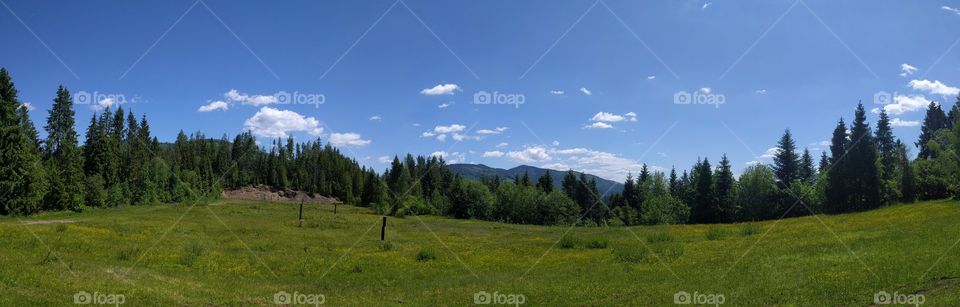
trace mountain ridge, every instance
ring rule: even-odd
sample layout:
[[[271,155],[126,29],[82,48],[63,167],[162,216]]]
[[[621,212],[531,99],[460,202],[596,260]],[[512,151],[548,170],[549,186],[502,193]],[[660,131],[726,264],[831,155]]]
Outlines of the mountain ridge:
[[[476,164],[460,163],[448,165],[448,168],[454,173],[459,175],[464,178],[478,180],[482,177],[492,178],[498,176],[504,180],[512,180],[517,176],[521,176],[525,173],[528,173],[532,180],[535,181],[550,171],[555,188],[560,189],[564,175],[567,171],[542,168],[526,165],[521,165],[508,169],[491,167],[483,164]],[[597,188],[603,197],[622,191],[623,184],[618,182],[602,178],[598,176],[587,173],[585,173],[587,180],[593,179],[597,181]],[[581,172],[573,171],[579,176]]]

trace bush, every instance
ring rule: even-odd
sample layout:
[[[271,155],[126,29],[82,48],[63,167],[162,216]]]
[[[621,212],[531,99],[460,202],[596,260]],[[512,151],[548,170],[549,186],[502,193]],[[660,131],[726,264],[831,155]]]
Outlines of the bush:
[[[638,263],[644,261],[648,257],[649,251],[647,248],[641,245],[627,245],[625,246],[618,246],[614,248],[612,252],[615,258],[622,262],[631,263]]]
[[[608,244],[609,243],[605,240],[601,239],[594,239],[596,240],[592,240],[586,244],[586,247],[590,249],[603,249],[607,248]]]
[[[554,191],[550,193],[542,194],[537,198],[536,207],[536,215],[533,223],[543,225],[565,225],[575,223],[579,218],[579,207],[571,199],[561,192]]]
[[[762,232],[762,226],[758,224],[746,224],[741,228],[740,233],[741,236],[749,236],[758,234]]]
[[[422,198],[414,196],[407,196],[397,209],[394,215],[400,217],[410,215],[428,215],[436,213],[433,207],[427,204]]]
[[[424,262],[437,259],[436,258],[435,254],[432,250],[424,248],[419,251],[416,255],[416,260],[420,262]]]
[[[673,240],[672,236],[669,232],[665,231],[661,231],[659,232],[655,232],[650,234],[645,238],[647,238],[647,242],[652,243],[656,243],[669,242]]]
[[[541,193],[539,190],[531,186],[523,186],[507,182],[501,185],[497,197],[497,201],[493,213],[495,220],[511,223],[524,224],[535,224],[542,219],[538,216],[537,207]]]
[[[575,248],[578,243],[577,239],[573,237],[568,235],[564,235],[560,240],[558,243],[558,246],[563,249],[571,249]]]
[[[705,235],[708,240],[718,240],[724,238],[727,234],[728,233],[724,230],[719,228],[711,228],[707,230]]]

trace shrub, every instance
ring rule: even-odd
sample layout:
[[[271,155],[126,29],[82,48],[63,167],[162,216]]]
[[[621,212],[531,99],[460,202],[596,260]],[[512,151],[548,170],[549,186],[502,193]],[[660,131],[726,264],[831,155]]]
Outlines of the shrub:
[[[762,232],[762,226],[758,224],[746,224],[741,228],[740,233],[741,236],[749,236],[758,234]]]
[[[727,235],[726,231],[723,230],[719,228],[711,228],[707,230],[705,235],[708,240],[717,240],[721,239]]]
[[[450,206],[448,214],[456,218],[465,219],[469,218],[482,219],[490,219],[493,209],[494,198],[487,187],[478,181],[470,180],[456,180],[451,190],[451,195],[449,196]]]
[[[433,251],[429,249],[424,248],[419,251],[416,256],[416,260],[422,262],[424,262],[437,259]]]
[[[673,239],[672,235],[668,232],[664,231],[659,231],[661,232],[655,232],[650,234],[645,238],[647,238],[647,242],[652,243],[656,243],[669,242],[673,240]]]
[[[575,248],[578,243],[577,239],[573,237],[568,235],[564,235],[560,240],[558,243],[558,246],[563,249],[571,249]]]
[[[618,246],[614,248],[612,252],[615,258],[622,262],[631,263],[638,263],[644,261],[647,257],[650,251],[645,247],[641,245],[627,245],[625,246]]]
[[[607,248],[608,244],[609,243],[605,240],[601,239],[594,239],[596,240],[592,240],[586,244],[586,247],[592,249],[603,249]]]

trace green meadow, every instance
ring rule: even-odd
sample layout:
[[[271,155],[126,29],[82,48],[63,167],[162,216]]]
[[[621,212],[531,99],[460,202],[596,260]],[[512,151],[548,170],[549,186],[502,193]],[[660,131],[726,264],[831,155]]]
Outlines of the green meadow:
[[[43,213],[24,218],[0,217],[0,305],[72,305],[78,293],[101,300],[122,296],[124,305],[275,305],[278,294],[333,306],[422,305],[463,306],[485,299],[535,306],[570,305],[674,305],[677,292],[687,292],[693,300],[721,299],[724,306],[786,305],[795,306],[873,305],[876,293],[887,292],[895,299],[921,298],[926,306],[957,306],[960,299],[960,204],[954,200],[892,206],[856,214],[811,216],[758,223],[622,227],[552,227],[517,225],[431,216],[388,218],[385,241],[380,241],[381,217],[365,208],[341,205],[335,215],[331,206],[305,205],[301,222],[297,204],[223,200],[207,204],[142,206],[69,212]]]

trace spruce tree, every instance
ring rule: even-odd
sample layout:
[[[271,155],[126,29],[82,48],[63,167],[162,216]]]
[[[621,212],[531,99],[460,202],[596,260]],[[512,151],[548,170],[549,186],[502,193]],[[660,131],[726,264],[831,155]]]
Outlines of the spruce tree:
[[[809,184],[813,184],[815,180],[816,175],[816,171],[814,167],[814,162],[811,154],[809,150],[805,148],[802,156],[800,161],[798,178],[804,182]]]
[[[554,190],[553,179],[550,171],[548,169],[545,174],[538,179],[538,188],[545,193],[550,193]]]
[[[45,128],[48,136],[44,144],[44,159],[48,174],[50,174],[50,190],[45,200],[45,208],[52,210],[68,209],[73,210],[82,210],[84,200],[83,187],[85,180],[82,169],[76,131],[74,129],[75,122],[72,98],[68,90],[61,85],[57,91],[57,96],[54,100],[54,105],[50,111]]]
[[[821,154],[820,160],[818,166],[818,174],[825,174],[830,167],[830,164],[829,159],[826,153],[826,151],[822,151]]]
[[[851,132],[850,138],[852,142],[849,149],[851,155],[847,161],[848,181],[850,187],[849,191],[851,210],[865,210],[875,208],[880,205],[880,176],[876,161],[878,157],[876,146],[870,127],[867,121],[863,104],[858,104],[855,114],[855,118],[850,128]]]
[[[47,186],[43,170],[39,163],[40,159],[34,144],[30,139],[28,129],[34,129],[25,125],[31,121],[20,117],[29,115],[25,112],[20,112],[17,108],[23,108],[17,97],[17,91],[8,72],[5,68],[0,68],[0,214],[30,214],[38,210]]]
[[[958,96],[956,101],[948,113],[947,118],[947,122],[948,128],[952,128],[956,126],[960,120],[960,96]]]
[[[897,155],[899,166],[901,171],[899,184],[900,188],[900,201],[906,203],[911,203],[915,201],[917,197],[916,184],[912,165],[908,155],[908,151],[907,146],[898,140],[897,143]]]
[[[796,146],[789,129],[786,129],[778,143],[778,152],[774,155],[772,168],[776,177],[784,188],[788,188],[793,181],[800,178],[800,159],[796,153]]]
[[[891,203],[900,198],[897,179],[899,170],[899,148],[897,148],[897,142],[894,138],[889,118],[885,110],[881,109],[875,135],[876,147],[878,152],[880,165],[881,202],[885,204]]]
[[[697,163],[693,170],[692,181],[694,190],[693,197],[693,202],[691,210],[691,217],[694,223],[713,223],[717,221],[718,217],[718,213],[714,210],[715,194],[713,183],[713,179],[711,166],[707,158]]]
[[[716,201],[712,210],[716,212],[716,222],[730,223],[735,221],[737,212],[736,181],[733,176],[732,168],[729,160],[724,153],[717,169],[714,180],[715,184],[715,189]]]
[[[928,146],[928,142],[932,141],[937,131],[949,127],[946,116],[940,105],[934,102],[929,103],[921,129],[921,134],[915,144],[919,149],[918,159],[928,159],[933,158],[933,153]]]
[[[848,211],[847,178],[848,174],[847,167],[847,149],[849,141],[844,120],[841,118],[834,129],[830,147],[831,155],[829,163],[830,167],[828,173],[828,181],[825,193],[825,207],[828,212],[838,213]]]

